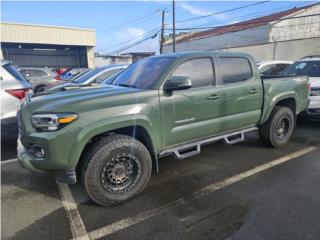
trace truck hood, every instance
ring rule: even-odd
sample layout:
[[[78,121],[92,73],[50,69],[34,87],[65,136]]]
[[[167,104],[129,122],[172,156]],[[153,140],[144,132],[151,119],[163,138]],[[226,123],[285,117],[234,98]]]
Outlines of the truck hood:
[[[30,97],[27,99],[27,103],[29,110],[32,114],[35,113],[47,113],[70,112],[76,112],[74,113],[96,109],[104,107],[113,106],[123,103],[123,101],[126,101],[126,96],[133,95],[139,95],[139,93],[146,90],[124,87],[117,86],[111,85],[106,85],[104,86],[93,86],[83,87],[71,90],[39,96],[34,97]],[[127,101],[131,102],[131,96]]]

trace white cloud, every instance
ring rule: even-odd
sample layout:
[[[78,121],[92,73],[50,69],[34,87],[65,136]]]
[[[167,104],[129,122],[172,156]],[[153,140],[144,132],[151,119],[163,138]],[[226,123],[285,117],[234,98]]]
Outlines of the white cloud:
[[[187,11],[193,15],[196,16],[202,16],[212,14],[216,13],[213,11],[209,11],[205,9],[198,7],[196,7],[184,2],[180,2],[179,5],[181,8]],[[224,14],[216,14],[218,15],[213,15],[212,17],[217,19],[224,20],[228,18],[228,16]]]
[[[136,39],[132,41],[138,40],[144,36],[145,32],[143,29],[139,28],[135,28],[131,27],[123,30],[118,31],[115,36],[117,41],[122,42],[127,41],[131,39]]]
[[[211,14],[213,12],[210,12],[204,9],[197,7],[195,7],[189,4],[181,2],[180,5],[181,8],[191,13],[192,15],[199,16]]]
[[[118,31],[115,36],[116,37],[115,41],[120,43],[123,42],[127,42],[122,45],[119,48],[128,46],[140,40],[145,37],[144,34],[146,34],[146,31],[140,28],[134,28],[130,27],[132,28],[126,28],[128,29]],[[141,43],[126,50],[123,52],[136,52],[140,51],[145,52],[157,52],[159,48],[159,39],[157,36],[156,38],[147,40],[146,41]],[[130,41],[128,41],[132,39],[134,40]]]

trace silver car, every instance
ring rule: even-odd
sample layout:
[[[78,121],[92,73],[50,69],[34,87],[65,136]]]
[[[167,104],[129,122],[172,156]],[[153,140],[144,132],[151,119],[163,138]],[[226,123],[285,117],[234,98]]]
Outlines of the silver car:
[[[309,77],[310,96],[309,97],[310,103],[307,109],[306,110],[306,114],[312,116],[320,116],[320,56],[307,56],[295,62],[289,68],[285,70],[284,75],[294,76],[305,75]]]
[[[33,86],[34,92],[40,92],[45,90],[48,83],[52,83],[59,82],[58,78],[58,74],[52,70],[48,68],[39,68],[27,67],[23,67],[19,69],[20,73],[25,76],[25,77],[30,83]]]
[[[1,61],[1,77],[0,75],[1,83],[1,126],[2,130],[1,135],[4,136],[13,136],[17,134],[17,121],[16,114],[21,102],[31,90],[32,87],[27,81],[22,74],[19,73],[15,66],[11,62],[7,61]]]
[[[60,90],[79,86],[83,86],[91,84],[99,84],[106,79],[112,75],[126,68],[127,68],[128,65],[104,65],[106,66],[97,67],[85,73],[79,77],[73,80],[63,83],[64,84],[49,85],[48,92],[49,93],[55,92]]]

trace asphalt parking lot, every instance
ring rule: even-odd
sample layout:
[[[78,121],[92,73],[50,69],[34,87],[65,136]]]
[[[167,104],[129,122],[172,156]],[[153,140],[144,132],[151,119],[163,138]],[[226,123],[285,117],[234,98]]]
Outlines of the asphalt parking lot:
[[[21,168],[15,160],[15,140],[2,139],[2,162],[1,166],[2,194],[1,218],[2,239],[70,239],[78,237],[82,239],[282,239],[320,239],[320,187],[320,121],[299,121],[295,133],[289,144],[283,149],[268,148],[261,144],[256,133],[248,134],[245,142],[230,146],[220,143],[210,144],[203,148],[200,155],[180,161],[169,157],[160,160],[160,173],[154,173],[146,190],[136,198],[119,206],[108,208],[98,206],[88,199],[81,185],[58,185],[51,174],[35,174]]]

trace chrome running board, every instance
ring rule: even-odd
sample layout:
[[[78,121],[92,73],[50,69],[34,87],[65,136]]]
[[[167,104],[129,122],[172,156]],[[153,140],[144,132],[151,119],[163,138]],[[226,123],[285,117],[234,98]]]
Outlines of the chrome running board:
[[[224,140],[225,143],[230,144],[234,144],[245,140],[244,134],[248,132],[253,131],[259,129],[256,127],[252,127],[250,128],[244,129],[212,137],[193,142],[172,148],[164,150],[159,154],[160,158],[162,156],[169,155],[173,154],[177,159],[182,159],[193,156],[201,153],[201,146],[202,145],[215,142],[220,140]]]

